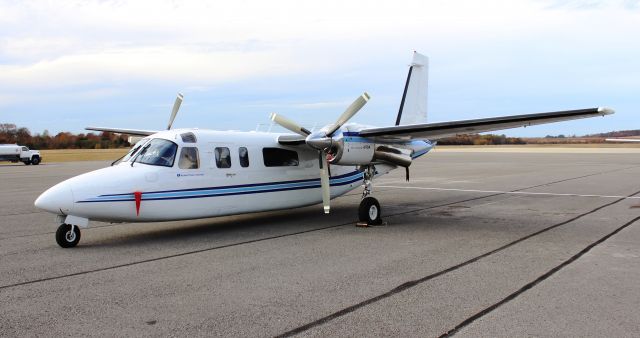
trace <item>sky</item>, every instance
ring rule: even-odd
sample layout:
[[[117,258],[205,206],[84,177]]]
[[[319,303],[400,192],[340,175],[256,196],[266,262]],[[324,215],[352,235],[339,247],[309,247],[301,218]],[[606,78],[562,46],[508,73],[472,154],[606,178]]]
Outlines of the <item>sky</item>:
[[[428,120],[432,122],[605,106],[615,108],[616,115],[504,131],[511,136],[579,135],[625,129],[640,129],[640,0],[553,0],[494,0],[296,1],[207,1],[151,0],[129,1],[10,1],[0,0],[0,123],[12,123],[29,128],[32,133],[70,131],[78,134],[87,126],[164,130],[177,92],[184,93],[184,102],[173,127],[195,127],[222,130],[269,130],[269,114],[275,111],[310,128],[318,128],[334,121],[351,102],[366,90],[372,99],[351,121],[376,126],[393,125],[414,49],[430,57]]]

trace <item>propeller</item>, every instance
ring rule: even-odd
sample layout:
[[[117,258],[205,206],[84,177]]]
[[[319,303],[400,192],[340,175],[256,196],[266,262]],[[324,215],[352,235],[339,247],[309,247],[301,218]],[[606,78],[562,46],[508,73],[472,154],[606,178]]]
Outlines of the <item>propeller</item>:
[[[183,94],[179,93],[178,93],[175,101],[169,121],[168,125],[167,130],[170,130],[175,119],[179,109],[183,100]]]
[[[323,205],[324,213],[327,214],[330,212],[330,185],[329,166],[327,161],[326,154],[323,150],[319,154],[320,174]]]
[[[270,118],[270,119],[278,124],[283,127],[289,130],[302,136],[307,136],[311,134],[311,132],[307,129],[298,125],[294,122],[282,116],[275,113],[271,113]]]
[[[338,119],[333,126],[331,126],[327,131],[325,135],[330,136],[357,113],[368,101],[370,98],[369,94],[365,92],[352,103],[343,113]]]
[[[369,94],[365,92],[354,101],[342,114],[335,123],[325,126],[317,132],[312,133],[307,129],[288,119],[283,116],[273,113],[270,115],[270,119],[281,126],[299,135],[306,137],[305,141],[307,145],[317,150],[319,154],[319,160],[321,187],[324,212],[329,214],[330,210],[330,182],[329,165],[327,159],[327,155],[331,150],[333,142],[332,135],[345,123],[349,120],[367,103],[370,98]]]

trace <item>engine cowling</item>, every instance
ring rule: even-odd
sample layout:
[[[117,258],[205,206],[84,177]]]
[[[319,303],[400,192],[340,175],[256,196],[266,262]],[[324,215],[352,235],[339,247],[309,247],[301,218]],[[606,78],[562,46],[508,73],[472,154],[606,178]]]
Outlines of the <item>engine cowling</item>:
[[[328,159],[330,164],[345,165],[364,165],[372,162],[374,157],[375,144],[370,142],[345,140],[345,138],[341,138],[337,140],[334,140]]]
[[[411,154],[411,150],[391,146],[382,144],[378,144],[364,140],[353,140],[349,138],[341,138],[334,141],[328,158],[329,164],[344,165],[366,165],[375,162],[383,162],[405,167],[410,166],[412,161]]]

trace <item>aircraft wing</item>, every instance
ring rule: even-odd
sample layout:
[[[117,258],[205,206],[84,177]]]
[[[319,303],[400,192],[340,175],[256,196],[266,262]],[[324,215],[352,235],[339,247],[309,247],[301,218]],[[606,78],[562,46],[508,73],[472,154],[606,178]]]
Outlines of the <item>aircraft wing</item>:
[[[601,108],[594,108],[541,113],[518,115],[455,121],[407,125],[402,125],[387,127],[365,129],[359,131],[359,136],[364,137],[397,138],[422,138],[431,140],[435,140],[462,134],[470,134],[535,125],[577,119],[609,115],[614,113],[614,109],[599,107]]]
[[[110,132],[130,135],[135,136],[148,136],[156,133],[160,131],[145,130],[129,129],[112,128],[96,127],[87,127],[84,129],[88,130],[97,131]]]

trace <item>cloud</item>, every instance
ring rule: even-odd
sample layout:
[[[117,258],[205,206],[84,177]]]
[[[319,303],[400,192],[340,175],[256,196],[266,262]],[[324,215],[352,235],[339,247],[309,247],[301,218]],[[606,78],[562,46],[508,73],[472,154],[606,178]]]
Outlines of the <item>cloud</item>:
[[[258,108],[290,108],[308,110],[313,110],[329,108],[346,108],[351,102],[347,100],[343,100],[339,101],[334,101],[312,102],[308,102],[286,103],[288,102],[276,103],[271,102],[269,103],[258,103],[247,105],[247,107]]]
[[[640,49],[634,38],[640,34],[640,14],[637,1],[501,0],[462,0],[442,1],[404,0],[374,3],[365,0],[308,2],[289,0],[260,1],[254,0],[225,1],[139,0],[12,1],[0,0],[0,105],[4,111],[20,111],[8,118],[30,122],[29,113],[45,117],[49,109],[63,116],[68,108],[42,104],[50,100],[64,107],[75,107],[76,115],[104,104],[103,110],[139,112],[168,100],[178,91],[184,91],[194,108],[202,109],[202,119],[213,116],[203,110],[216,109],[225,112],[225,123],[236,128],[247,121],[233,119],[243,108],[256,113],[270,107],[284,113],[306,115],[339,114],[351,101],[351,96],[366,90],[374,97],[360,117],[368,123],[387,123],[389,113],[397,110],[411,49],[431,55],[430,110],[434,119],[470,118],[485,113],[498,114],[571,107],[580,100],[600,98],[608,105],[616,105],[608,99],[637,91]],[[204,125],[218,125],[218,121],[202,121]],[[626,96],[626,103],[635,99]]]
[[[316,74],[345,71],[355,67],[372,65],[393,53],[406,55],[411,48],[440,53],[445,57],[467,54],[470,49],[482,52],[493,47],[535,39],[541,48],[569,38],[575,47],[593,47],[593,40],[606,40],[608,45],[628,44],[628,35],[612,34],[613,31],[637,32],[638,13],[620,14],[625,8],[634,7],[637,1],[615,1],[616,6],[610,6],[608,2],[595,0],[509,1],[425,1],[411,0],[373,4],[363,0],[345,2],[330,0],[318,3],[294,1],[241,1],[217,3],[206,1],[91,1],[0,1],[0,39],[0,86],[22,88],[72,87],[107,82],[116,83],[176,81],[190,87],[206,87],[217,83],[282,74]],[[599,10],[575,14],[559,13],[560,8],[595,8]],[[496,55],[502,60],[507,55]]]
[[[32,64],[22,65],[0,65],[0,83],[9,84],[13,87],[22,88],[30,87],[41,88],[45,87],[54,88],[89,85],[96,83],[138,82],[142,80],[149,81],[171,81],[181,83],[187,82],[192,85],[233,81],[253,76],[259,76],[296,70],[296,66],[287,54],[273,51],[233,52],[209,52],[196,49],[184,49],[169,47],[112,49],[99,52],[71,54],[50,60],[43,60]]]
[[[605,8],[620,8],[628,10],[634,10],[638,8],[639,0],[569,0],[541,0],[541,2],[546,3],[549,8],[559,9],[561,8],[566,9],[589,10],[595,10]]]

